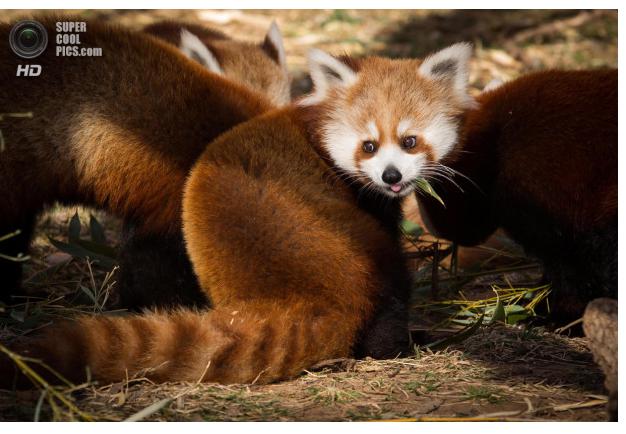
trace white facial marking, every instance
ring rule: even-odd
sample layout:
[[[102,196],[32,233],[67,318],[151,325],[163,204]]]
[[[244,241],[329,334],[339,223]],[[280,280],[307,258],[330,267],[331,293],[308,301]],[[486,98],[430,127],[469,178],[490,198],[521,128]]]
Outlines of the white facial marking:
[[[393,142],[381,143],[374,155],[356,161],[355,155],[364,140],[377,140],[382,136],[374,121],[368,122],[364,128],[358,129],[346,119],[336,119],[323,126],[323,142],[325,147],[336,166],[349,173],[355,174],[360,172],[368,178],[380,191],[393,197],[404,196],[410,193],[414,188],[413,182],[420,176],[424,167],[427,163],[427,157],[425,152],[410,153],[403,149],[399,143]],[[429,123],[423,126],[419,126],[409,119],[402,119],[396,127],[397,136],[402,137],[408,134],[420,136],[431,149],[435,160],[439,160],[449,153],[454,147],[458,138],[457,123],[451,118],[441,113],[433,117]],[[385,170],[393,166],[403,176],[398,184],[390,185],[383,181],[382,177]]]
[[[205,44],[194,34],[183,28],[181,31],[181,37],[179,49],[188,57],[193,60],[198,60],[211,71],[218,74],[224,74],[217,60]]]
[[[380,137],[378,129],[375,122],[371,121],[367,123],[367,128],[370,135],[369,139],[377,141]]]
[[[436,115],[433,119],[422,131],[422,136],[426,143],[432,147],[435,160],[439,160],[445,156],[455,146],[457,139],[457,124],[445,115],[440,113]]]
[[[355,160],[356,147],[360,145],[361,139],[353,127],[346,122],[336,121],[327,124],[323,129],[323,142],[327,151],[337,166],[348,172],[354,173],[358,171]]]
[[[402,119],[398,124],[396,132],[398,137],[400,138],[404,136],[407,131],[412,127],[413,123],[411,120],[407,119]]]
[[[396,143],[391,143],[380,147],[377,153],[370,158],[361,161],[361,170],[378,186],[380,190],[392,196],[397,196],[390,190],[390,185],[384,182],[382,178],[383,173],[387,168],[392,167],[396,168],[401,174],[402,178],[399,184],[411,183],[418,177],[423,166],[426,161],[426,156],[422,153],[410,154],[401,149]],[[412,191],[412,187],[408,188],[404,188],[400,191],[400,195],[405,195]]]

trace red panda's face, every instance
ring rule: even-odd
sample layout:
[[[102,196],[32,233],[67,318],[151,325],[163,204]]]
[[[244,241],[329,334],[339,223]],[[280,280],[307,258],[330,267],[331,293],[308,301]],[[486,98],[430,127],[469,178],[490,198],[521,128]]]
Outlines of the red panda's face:
[[[357,69],[318,51],[312,54],[312,75],[317,91],[304,100],[302,104],[319,103],[324,111],[321,125],[323,145],[336,165],[354,179],[360,180],[364,187],[394,197],[404,196],[412,192],[418,179],[434,176],[441,170],[437,165],[438,161],[450,152],[457,142],[460,116],[473,102],[466,92],[467,66],[470,50],[469,45],[457,44],[428,58],[423,62],[416,60],[392,60],[374,57],[361,60]],[[321,68],[314,72],[315,61]]]

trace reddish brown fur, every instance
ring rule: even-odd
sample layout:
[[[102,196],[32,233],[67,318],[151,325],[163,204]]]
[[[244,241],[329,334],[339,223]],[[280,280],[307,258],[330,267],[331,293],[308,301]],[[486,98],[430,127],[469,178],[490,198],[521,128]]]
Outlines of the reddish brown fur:
[[[35,110],[34,124],[23,123],[8,130],[8,160],[1,160],[4,186],[20,167],[16,144],[33,147],[26,155],[41,172],[28,186],[12,182],[12,188],[24,187],[9,199],[19,212],[27,212],[22,202],[42,194],[33,205],[34,210],[55,199],[79,201],[107,207],[129,219],[150,222],[142,228],[157,234],[177,230],[182,180],[187,175],[182,218],[188,252],[203,290],[212,300],[216,309],[204,313],[184,310],[123,317],[82,317],[73,322],[62,322],[44,330],[40,336],[16,345],[16,351],[40,358],[63,375],[75,381],[83,380],[86,366],[96,380],[113,381],[141,374],[158,381],[268,382],[292,376],[319,360],[362,353],[372,355],[394,355],[406,342],[406,323],[403,310],[379,312],[389,306],[405,307],[409,278],[397,238],[398,204],[388,203],[384,210],[366,211],[375,207],[341,181],[330,164],[318,155],[307,126],[308,109],[292,108],[271,112],[226,132],[208,146],[204,145],[218,132],[217,125],[230,126],[269,107],[264,100],[212,75],[163,44],[90,23],[86,43],[112,50],[121,60],[84,61],[79,68],[64,64],[63,72],[77,93],[51,85],[59,60],[47,56],[41,59],[48,74],[38,86],[22,85],[21,94],[8,95],[12,102],[34,98],[48,109],[51,119],[42,119],[42,105],[15,108]],[[117,88],[97,106],[80,83],[91,83],[97,71],[113,73],[121,69],[130,88],[120,87],[117,80],[101,80],[103,90]],[[165,94],[154,99],[140,91],[158,78],[149,71],[168,74],[168,67],[176,71],[158,79]],[[52,122],[51,147],[38,147],[29,140],[43,140],[42,122]],[[145,77],[132,69],[133,61],[125,58],[120,45],[131,45],[134,58],[140,58]],[[0,384],[11,384],[12,363],[0,357]],[[6,61],[0,68],[0,78],[13,81],[14,61]],[[33,192],[34,186],[60,185],[65,189]],[[64,91],[66,105],[55,110],[55,97]],[[41,153],[52,152],[54,157],[42,162]]]
[[[254,44],[231,39],[219,31],[195,24],[180,22],[164,21],[147,26],[143,31],[158,37],[178,47],[181,39],[180,35],[183,28],[188,30],[200,39],[209,49],[216,58],[225,75],[232,79],[268,96],[275,105],[287,105],[290,100],[290,82],[287,70],[279,65],[276,51],[273,46],[265,41],[259,44]]]
[[[401,118],[408,114],[416,120],[418,124],[426,124],[430,116],[437,114],[443,114],[453,117],[463,114],[463,105],[451,91],[449,83],[425,78],[417,73],[422,60],[418,59],[390,59],[379,57],[369,57],[359,62],[359,79],[355,86],[351,87],[345,98],[345,102],[351,109],[352,116],[357,120],[356,124],[366,123],[375,113],[382,117],[376,119],[380,132],[391,131],[392,138],[396,136],[394,129],[387,125],[397,125]],[[380,110],[381,104],[385,104],[386,110]],[[389,81],[388,77],[394,77],[393,81]],[[386,102],[393,98],[393,102]]]
[[[84,47],[99,47],[103,49],[103,57],[56,57],[53,43],[36,61],[43,67],[40,77],[16,77],[16,67],[25,62],[14,55],[8,54],[0,59],[0,80],[3,84],[0,105],[10,112],[33,112],[33,118],[10,118],[0,126],[6,141],[6,150],[0,154],[0,196],[3,202],[0,217],[0,233],[5,234],[19,229],[23,233],[1,244],[2,253],[12,255],[27,252],[35,217],[43,209],[57,201],[66,204],[81,203],[107,209],[135,226],[137,236],[155,238],[180,237],[181,225],[180,218],[183,184],[190,168],[207,143],[232,126],[273,107],[265,97],[224,77],[212,73],[171,46],[151,36],[93,22],[87,22],[87,32],[80,35]],[[7,300],[20,284],[21,264],[0,260],[0,297]],[[8,36],[10,24],[0,26],[0,49],[9,53]],[[47,28],[50,39],[54,41],[56,17],[41,19]],[[129,293],[125,284],[121,294]]]
[[[15,77],[16,66],[22,62],[15,56],[3,56],[0,65],[0,77],[3,84],[2,105],[16,112],[33,112],[33,119],[12,119],[1,126],[8,145],[0,160],[0,195],[3,199],[3,212],[0,218],[0,229],[8,228],[25,213],[34,213],[56,200],[69,203],[77,201],[107,208],[124,218],[141,222],[142,231],[177,231],[180,226],[180,194],[187,172],[206,144],[231,126],[271,108],[263,97],[211,73],[170,46],[150,37],[90,21],[82,42],[86,46],[102,47],[105,55],[100,58],[64,58],[55,56],[52,47],[36,60],[43,66],[42,76],[35,78]],[[54,19],[43,20],[50,35],[54,35]],[[8,36],[0,41],[0,50],[9,53]],[[2,35],[8,35],[11,26],[2,25]]]
[[[468,112],[464,126],[463,137],[456,149],[444,162],[475,181],[486,195],[470,186],[465,192],[451,191],[445,212],[429,218],[442,236],[453,239],[470,238],[463,244],[476,244],[492,233],[498,223],[491,221],[490,228],[470,236],[476,229],[470,216],[475,213],[482,219],[489,217],[485,212],[485,200],[489,200],[495,185],[509,185],[554,217],[566,228],[580,232],[605,223],[615,216],[617,211],[617,162],[611,156],[617,156],[617,108],[617,70],[599,70],[595,71],[549,71],[527,75],[483,95],[478,100],[480,107]],[[428,207],[428,213],[438,210]]]
[[[234,305],[204,313],[184,311],[165,313],[151,313],[122,318],[92,317],[81,318],[78,323],[68,322],[46,331],[36,340],[29,342],[27,348],[18,349],[22,354],[40,357],[71,381],[79,382],[85,380],[87,365],[97,380],[107,382],[118,381],[127,377],[144,376],[158,382],[169,381],[215,381],[228,384],[254,381],[267,382],[290,377],[323,358],[344,357],[350,354],[352,341],[356,331],[352,322],[344,326],[344,317],[334,312],[319,311],[314,317],[310,306],[288,305],[266,305],[247,303],[241,307]],[[0,370],[3,374],[0,385],[10,386],[12,366],[0,360]],[[52,345],[52,339],[61,339],[60,345]],[[356,312],[344,312],[352,316]]]
[[[435,186],[446,205],[445,209],[429,198],[420,198],[423,215],[438,235],[468,245],[480,243],[500,225],[532,255],[536,256],[544,262],[563,316],[563,321],[579,318],[586,301],[593,297],[615,294],[617,284],[617,70],[598,70],[594,71],[549,71],[527,75],[479,97],[480,107],[468,113],[464,129],[464,137],[457,150],[445,163],[471,179],[477,187],[458,176],[453,179],[463,187],[463,193],[451,186]]]
[[[363,126],[373,119],[380,134],[379,143],[399,143],[401,138],[397,136],[396,127],[402,118],[410,117],[418,125],[427,125],[434,115],[444,115],[450,118],[459,118],[464,112],[463,105],[451,90],[449,83],[425,78],[417,73],[422,60],[418,59],[390,59],[379,57],[369,57],[355,62],[346,62],[360,72],[358,81],[344,96],[341,89],[332,89],[324,110],[334,111],[347,118],[352,125]],[[410,153],[426,152],[428,161],[435,160],[431,145],[418,136],[418,145]],[[380,109],[384,104],[385,110]]]
[[[399,246],[377,219],[361,211],[351,191],[338,181],[309,144],[298,109],[291,108],[255,119],[222,136],[206,150],[193,169],[186,186],[183,219],[188,251],[202,287],[214,302],[216,309],[203,314],[184,311],[150,314],[126,318],[86,317],[51,328],[21,351],[44,360],[63,374],[77,381],[85,376],[81,366],[88,365],[94,377],[103,381],[114,381],[141,373],[157,381],[217,381],[225,383],[258,381],[267,382],[290,377],[319,360],[353,355],[359,331],[372,319],[378,299],[390,285],[390,274],[402,274],[403,261]]]

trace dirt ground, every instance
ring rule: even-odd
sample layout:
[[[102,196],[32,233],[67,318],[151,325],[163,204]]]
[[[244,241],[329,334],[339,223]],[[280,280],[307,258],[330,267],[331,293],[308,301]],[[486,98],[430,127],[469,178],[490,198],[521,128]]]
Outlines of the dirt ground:
[[[66,401],[47,391],[0,391],[0,420],[123,420],[127,418],[162,421],[267,420],[540,420],[605,421],[603,377],[592,358],[584,338],[576,337],[577,325],[557,333],[529,321],[521,325],[489,324],[473,329],[463,341],[452,341],[439,349],[425,347],[431,341],[458,333],[462,326],[441,322],[431,303],[465,298],[479,300],[493,296],[492,285],[527,288],[538,284],[542,271],[500,234],[485,246],[459,251],[457,265],[471,277],[458,284],[451,284],[449,258],[433,268],[433,239],[422,235],[407,243],[416,275],[411,327],[416,344],[414,356],[389,360],[341,360],[327,363],[291,381],[271,385],[153,384],[140,378],[110,385],[86,384],[57,391]],[[74,11],[82,16],[106,20],[137,28],[161,19],[182,19],[216,27],[237,38],[261,41],[272,20],[277,20],[284,37],[288,62],[294,78],[294,96],[311,87],[305,73],[305,51],[314,46],[336,53],[420,56],[458,41],[472,41],[476,49],[469,80],[475,93],[493,78],[510,79],[529,71],[553,68],[617,67],[617,11],[367,11],[319,10],[241,11],[136,11]],[[26,270],[26,287],[33,292],[33,299],[16,301],[14,306],[0,306],[0,342],[31,332],[51,319],[86,312],[101,312],[115,297],[115,273],[110,266],[94,264],[55,248],[49,239],[67,241],[68,225],[76,209],[55,208],[41,218]],[[102,212],[82,209],[77,210],[83,225],[81,235],[87,237],[90,212],[103,224],[106,243],[115,248],[121,223]],[[414,203],[407,203],[407,219],[420,223]],[[28,13],[3,10],[2,19],[11,20]]]

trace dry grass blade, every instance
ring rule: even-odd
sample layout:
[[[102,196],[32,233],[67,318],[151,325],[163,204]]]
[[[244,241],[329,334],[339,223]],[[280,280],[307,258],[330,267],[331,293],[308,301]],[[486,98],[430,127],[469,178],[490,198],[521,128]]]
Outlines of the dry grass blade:
[[[594,400],[583,402],[577,402],[579,403],[561,405],[553,407],[555,411],[563,411],[600,406],[606,405],[609,400],[603,399],[594,399]]]
[[[455,348],[432,352],[421,347],[415,357],[390,360],[356,360],[353,369],[328,369],[275,384],[233,385],[182,383],[155,384],[144,378],[126,378],[126,382],[85,387],[75,405],[98,420],[122,421],[132,416],[143,421],[364,421],[368,420],[421,421],[605,420],[604,406],[593,403],[603,391],[601,370],[594,364],[586,339],[554,334],[532,323],[522,328],[496,323],[481,327]],[[367,54],[418,58],[459,40],[475,41],[470,88],[474,95],[496,76],[506,81],[532,70],[618,67],[618,11],[534,10],[451,10],[296,10],[200,11],[187,10],[73,11],[80,16],[139,29],[148,24],[166,19],[219,27],[231,36],[262,40],[272,19],[279,21],[294,80],[294,97],[311,89],[306,71],[307,51],[312,46],[331,52],[345,52],[359,57]],[[97,211],[79,209],[80,219],[86,223],[74,243],[67,242],[67,225],[75,210],[55,206],[40,219],[30,251],[31,260],[26,264],[23,285],[28,298],[13,298],[11,305],[0,303],[0,343],[34,332],[55,319],[96,312],[116,301],[120,293],[112,284],[117,275],[106,276],[115,265],[94,261],[96,253],[115,260],[114,247],[119,246],[122,223]],[[435,262],[432,240],[419,225],[404,221],[402,230],[407,236],[408,261],[417,278],[412,297],[424,305],[432,287],[433,267],[440,297],[451,303],[410,310],[411,327],[421,331],[425,344],[457,332],[497,305],[490,286],[495,283],[505,286],[503,275],[509,277],[516,289],[535,286],[543,271],[515,246],[506,242],[461,250],[457,263],[452,245],[440,239]],[[42,387],[34,392],[0,390],[0,420],[75,420],[79,417]],[[0,149],[6,144],[6,152],[14,152],[13,127],[27,128],[33,120],[8,118],[0,113]],[[537,290],[515,302],[514,294],[497,293],[510,319],[514,313],[509,304],[531,309],[543,302]],[[47,237],[65,241],[78,255],[56,250]],[[434,325],[464,311],[446,330],[431,331]],[[25,11],[3,10],[5,21],[19,20]],[[443,177],[427,177],[437,192]],[[97,215],[103,228],[91,222],[90,213]],[[56,388],[70,399],[71,388]],[[0,242],[0,252],[18,256],[5,250],[6,243]],[[0,109],[9,112],[24,110],[9,106]],[[470,263],[467,253],[482,259]],[[435,202],[426,192],[420,192],[424,199]],[[40,366],[26,361],[34,369],[45,372]]]
[[[40,361],[23,357],[11,351],[0,343],[0,351],[10,358],[24,375],[32,382],[35,387],[42,390],[42,396],[46,398],[55,415],[58,412],[57,401],[63,404],[71,413],[75,413],[85,421],[92,421],[93,417],[79,409],[63,391],[58,390],[45,380],[42,376],[29,366],[27,362],[37,363],[56,377],[63,383],[74,390],[76,389],[74,385],[48,366]],[[35,415],[38,420],[41,407],[38,402]],[[39,398],[43,401],[43,397]]]
[[[562,327],[555,329],[555,333],[560,334],[574,326],[582,323],[583,322],[583,318],[582,317]]]
[[[21,232],[21,230],[16,230],[16,231],[0,236],[0,242],[2,242],[6,240],[16,236],[20,234]]]
[[[2,259],[14,262],[24,262],[29,260],[31,256],[20,254],[17,256],[11,256],[0,253],[0,259]],[[22,230],[16,230],[16,231],[0,236],[0,243],[4,241],[14,237],[20,234]],[[0,141],[1,139],[1,131],[0,133]]]
[[[550,291],[550,285],[544,285],[532,288],[502,288],[493,284],[492,288],[495,293],[494,297],[476,300],[460,299],[451,299],[431,302],[414,305],[414,307],[431,314],[445,315],[447,316],[432,329],[436,329],[453,324],[460,324],[465,325],[472,324],[479,316],[484,314],[486,322],[501,321],[510,324],[514,324],[520,320],[535,316],[535,309],[541,302],[546,301]]]
[[[159,411],[172,402],[173,402],[173,398],[165,398],[143,409],[124,420],[126,422],[133,422],[140,421],[150,416]]]
[[[372,422],[504,422],[523,421],[527,421],[527,419],[514,418],[514,416],[518,416],[522,413],[518,411],[512,411],[510,412],[501,412],[472,417],[439,417],[425,416],[417,418],[408,418],[388,419],[372,420]]]
[[[32,118],[34,113],[30,112],[23,112],[21,113],[0,113],[0,121],[3,121],[5,117],[20,118]]]
[[[416,419],[416,421],[421,422],[512,422],[527,421],[527,419],[516,418],[506,417],[429,417],[425,416]]]

